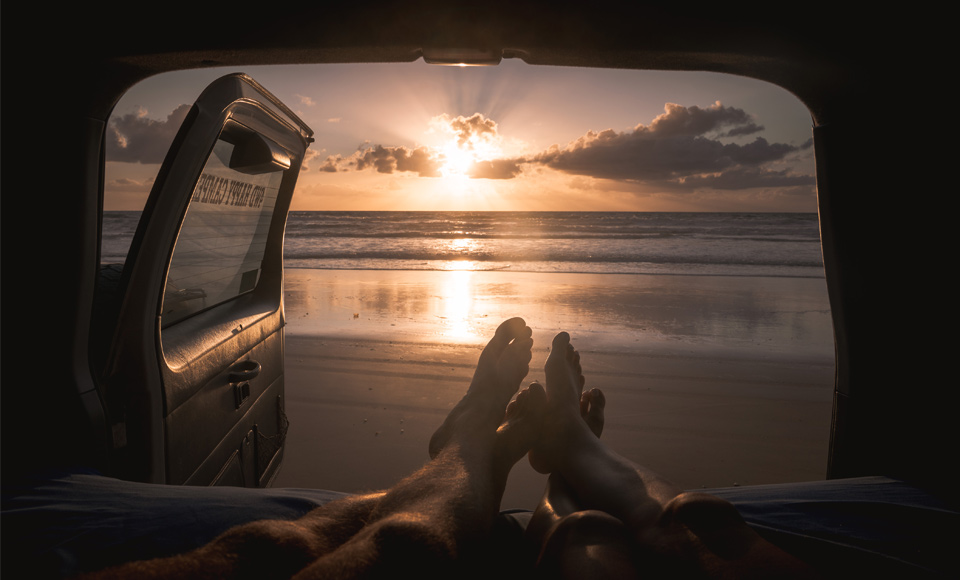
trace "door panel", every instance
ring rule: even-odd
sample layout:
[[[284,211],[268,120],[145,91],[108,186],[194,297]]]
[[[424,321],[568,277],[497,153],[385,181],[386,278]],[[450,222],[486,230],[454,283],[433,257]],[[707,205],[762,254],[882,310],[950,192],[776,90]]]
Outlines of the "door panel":
[[[228,460],[231,450],[241,449],[245,432],[238,434],[231,431],[236,427],[256,425],[259,432],[267,436],[283,436],[284,430],[282,407],[277,408],[283,393],[283,362],[282,333],[278,330],[269,335],[265,340],[256,342],[250,350],[238,354],[230,364],[224,364],[222,358],[229,355],[216,350],[211,353],[216,360],[196,365],[213,370],[216,374],[208,379],[197,377],[195,382],[184,380],[178,382],[198,387],[190,393],[185,389],[177,394],[181,403],[167,413],[165,423],[167,452],[170,459],[167,465],[167,481],[173,483],[201,480],[207,482],[212,481],[206,478],[219,471]],[[243,376],[244,363],[254,362],[259,365],[259,373],[249,378]],[[227,448],[214,452],[221,441],[227,439],[231,441]],[[257,480],[264,475],[263,469],[256,469]],[[252,456],[244,460],[255,463],[259,460]],[[263,321],[271,326],[269,318]]]
[[[166,158],[140,222],[121,280],[123,300],[101,390],[113,439],[112,467],[116,475],[137,480],[168,483],[266,485],[277,472],[286,424],[283,412],[283,353],[282,242],[287,213],[301,163],[312,133],[294,114],[246,75],[231,75],[215,82],[199,97]]]

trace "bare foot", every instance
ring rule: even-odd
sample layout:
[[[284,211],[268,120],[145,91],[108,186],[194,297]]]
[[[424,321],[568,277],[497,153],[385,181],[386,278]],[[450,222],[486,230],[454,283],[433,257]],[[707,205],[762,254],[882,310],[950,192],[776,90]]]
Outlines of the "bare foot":
[[[546,394],[542,386],[538,382],[534,382],[518,393],[516,399],[510,402],[506,409],[505,419],[497,431],[497,452],[495,456],[495,460],[501,468],[508,470],[527,453],[538,440],[547,403]]]
[[[481,354],[474,376],[466,394],[450,413],[431,438],[429,445],[430,458],[435,458],[458,430],[494,433],[503,420],[506,407],[529,370],[533,340],[531,330],[521,318],[512,318],[502,323]]]
[[[596,437],[600,438],[604,425],[605,397],[600,389],[594,388],[589,391],[583,393],[580,400],[580,410],[581,416],[591,431]]]
[[[570,336],[565,332],[561,332],[554,338],[552,348],[545,364],[547,409],[540,441],[530,452],[529,459],[531,466],[540,473],[551,473],[556,470],[569,444],[575,441],[578,436],[597,435],[593,430],[597,425],[596,417],[600,417],[599,428],[602,429],[603,396],[591,391],[584,401],[583,387],[585,383],[580,364],[579,354],[570,343]],[[595,403],[594,416],[590,414],[591,403]]]
[[[538,505],[529,523],[525,533],[526,540],[539,555],[549,536],[562,518],[582,509],[576,496],[559,473],[553,473],[548,480],[545,494]],[[580,413],[581,417],[592,433],[599,439],[604,426],[605,397],[600,389],[594,388],[583,393],[580,399]]]

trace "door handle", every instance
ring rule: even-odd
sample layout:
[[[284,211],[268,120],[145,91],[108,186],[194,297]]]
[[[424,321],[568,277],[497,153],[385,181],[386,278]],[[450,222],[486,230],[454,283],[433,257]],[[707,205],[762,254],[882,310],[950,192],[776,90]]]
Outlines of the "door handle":
[[[260,363],[252,360],[239,362],[228,374],[228,382],[234,385],[235,405],[238,410],[251,393],[249,381],[258,376],[262,368]]]
[[[258,376],[262,368],[261,363],[251,360],[239,362],[229,373],[228,378],[229,383],[239,383],[251,380],[257,376]]]

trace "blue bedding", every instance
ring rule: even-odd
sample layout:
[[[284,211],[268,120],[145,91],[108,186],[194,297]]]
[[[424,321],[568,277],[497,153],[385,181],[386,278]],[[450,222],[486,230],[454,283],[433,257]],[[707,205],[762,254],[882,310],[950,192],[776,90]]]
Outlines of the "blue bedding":
[[[30,577],[55,579],[128,561],[171,555],[201,546],[232,526],[260,519],[294,519],[323,504],[347,494],[323,490],[169,486],[127,482],[84,471],[48,474],[13,484],[4,483],[2,494],[2,558],[4,570],[30,570]],[[703,490],[733,502],[750,525],[775,544],[809,562],[829,577],[870,577],[878,574],[908,577],[960,577],[960,569],[952,556],[960,531],[958,511],[923,490],[889,478],[873,477],[830,481]],[[529,511],[505,514],[506,528],[520,529],[529,517]]]

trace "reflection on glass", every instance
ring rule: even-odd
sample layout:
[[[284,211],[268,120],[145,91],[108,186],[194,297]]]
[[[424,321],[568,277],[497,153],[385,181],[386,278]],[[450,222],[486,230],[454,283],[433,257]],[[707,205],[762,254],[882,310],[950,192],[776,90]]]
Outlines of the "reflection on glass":
[[[279,171],[256,174],[242,173],[229,167],[235,145],[219,139],[194,189],[188,209],[178,237],[165,284],[162,311],[162,325],[166,326],[202,310],[253,290],[257,285],[272,215],[283,173]]]

